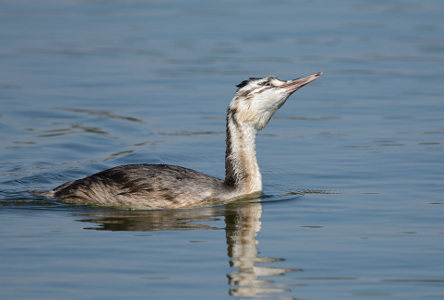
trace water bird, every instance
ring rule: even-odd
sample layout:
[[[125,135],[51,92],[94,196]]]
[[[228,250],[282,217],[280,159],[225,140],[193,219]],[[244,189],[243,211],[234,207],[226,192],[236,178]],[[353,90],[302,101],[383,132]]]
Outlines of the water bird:
[[[41,193],[45,196],[58,199],[66,203],[105,206],[128,209],[174,209],[210,205],[234,201],[247,196],[260,196],[262,192],[262,179],[256,157],[255,140],[257,133],[266,126],[273,115],[295,91],[323,75],[322,71],[301,78],[285,81],[273,76],[262,78],[250,78],[237,85],[237,90],[227,109],[226,126],[225,179],[221,179],[206,175],[191,169],[173,165],[161,164],[132,164],[119,166],[76,180],[65,183],[48,192]]]

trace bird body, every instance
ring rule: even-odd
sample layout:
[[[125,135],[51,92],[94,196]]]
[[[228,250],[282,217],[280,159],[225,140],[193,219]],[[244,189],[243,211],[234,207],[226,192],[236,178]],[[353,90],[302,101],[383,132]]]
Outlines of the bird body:
[[[273,115],[285,102],[290,95],[299,88],[320,77],[323,73],[317,73],[294,80],[284,81],[275,77],[253,78],[244,81],[237,85],[238,89],[227,110],[226,129],[225,180],[216,178],[190,169],[172,165],[158,164],[135,164],[118,166],[80,179],[65,183],[48,192],[44,193],[45,196],[56,198],[67,203],[107,206],[130,209],[172,209],[220,204],[230,202],[246,196],[260,195],[262,191],[262,179],[256,157],[255,140],[257,132],[266,126]]]
[[[229,194],[223,180],[186,168],[178,166],[161,164],[129,164],[115,167],[75,181],[68,182],[54,189],[48,196],[61,199],[66,203],[83,204],[90,204],[132,209],[148,209],[179,208],[205,205],[208,201],[221,202],[234,195],[234,187]]]

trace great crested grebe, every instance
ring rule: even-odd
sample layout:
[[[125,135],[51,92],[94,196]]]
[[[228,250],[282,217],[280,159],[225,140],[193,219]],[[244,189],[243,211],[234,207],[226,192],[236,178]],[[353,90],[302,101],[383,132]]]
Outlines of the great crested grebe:
[[[226,128],[225,180],[209,176],[196,171],[178,166],[161,164],[135,164],[119,166],[76,180],[65,183],[48,192],[42,194],[48,197],[56,198],[66,203],[84,204],[132,209],[173,209],[209,205],[217,203],[227,203],[248,195],[259,196],[262,191],[262,180],[256,157],[255,144],[255,139],[257,132],[266,126],[272,116],[285,102],[290,95],[303,86],[320,77],[324,73],[320,72],[293,80],[284,81],[272,76],[263,78],[251,78],[240,83],[234,97],[230,103],[227,111]]]

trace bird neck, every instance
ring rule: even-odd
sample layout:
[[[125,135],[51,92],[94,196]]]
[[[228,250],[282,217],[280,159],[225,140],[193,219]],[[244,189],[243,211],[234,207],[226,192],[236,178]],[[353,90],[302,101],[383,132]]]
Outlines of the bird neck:
[[[237,191],[243,194],[249,194],[263,191],[262,190],[262,180],[256,157],[255,145],[255,141],[257,130],[249,126],[243,126],[238,120],[235,109],[228,109],[226,129],[226,144],[225,167],[226,171],[225,178],[225,184],[235,187]]]

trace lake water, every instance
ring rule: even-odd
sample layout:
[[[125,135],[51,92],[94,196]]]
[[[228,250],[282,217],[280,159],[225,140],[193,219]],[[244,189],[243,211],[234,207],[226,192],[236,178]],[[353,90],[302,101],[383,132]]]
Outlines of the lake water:
[[[444,299],[444,41],[444,1],[303,1],[109,1],[103,0],[31,1],[3,0],[0,7],[0,299]],[[167,163],[189,167],[214,176],[224,177],[225,111],[238,83],[249,77],[274,75],[286,80],[322,70],[326,75],[295,93],[257,138],[258,160],[263,174],[264,198],[220,207],[170,211],[123,211],[93,207],[68,205],[25,192],[29,190],[48,190],[60,184],[116,165],[132,163]]]

